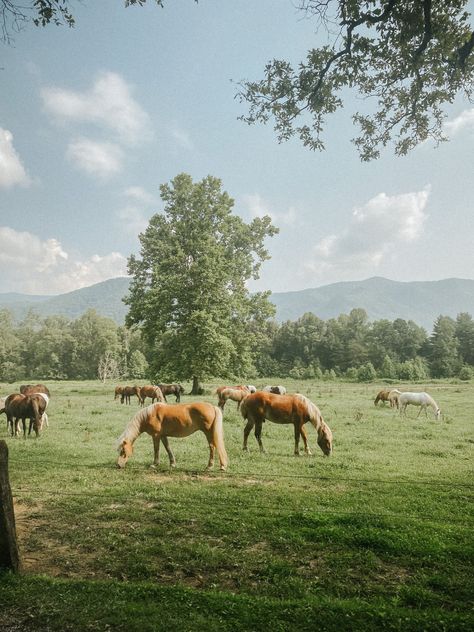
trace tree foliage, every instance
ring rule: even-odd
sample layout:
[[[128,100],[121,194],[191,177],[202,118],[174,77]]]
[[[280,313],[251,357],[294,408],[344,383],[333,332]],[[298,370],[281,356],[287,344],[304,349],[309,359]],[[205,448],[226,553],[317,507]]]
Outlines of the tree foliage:
[[[152,370],[163,379],[218,376],[244,375],[253,369],[253,359],[256,340],[265,320],[275,312],[268,300],[269,292],[250,294],[246,286],[248,279],[257,278],[261,263],[270,257],[264,246],[264,239],[277,233],[269,217],[255,218],[249,225],[232,213],[233,201],[221,188],[221,181],[211,175],[196,184],[188,174],[180,174],[167,184],[161,186],[161,196],[165,205],[164,212],[153,216],[145,232],[140,235],[141,256],[129,258],[129,273],[133,277],[126,303],[130,308],[126,321],[129,326],[140,324],[152,356]]]
[[[396,154],[403,155],[419,143],[431,137],[438,142],[445,139],[443,132],[444,106],[461,93],[471,98],[474,74],[474,34],[466,8],[468,0],[314,0],[300,0],[299,8],[321,28],[325,28],[332,43],[308,51],[306,58],[296,67],[286,60],[274,59],[266,64],[263,80],[240,82],[239,98],[249,106],[248,114],[240,117],[248,123],[266,123],[272,118],[279,142],[297,135],[306,147],[320,150],[324,148],[322,134],[327,116],[344,107],[348,90],[360,97],[367,108],[353,113],[352,117],[360,132],[353,140],[363,161],[378,158],[382,147],[393,140]]]

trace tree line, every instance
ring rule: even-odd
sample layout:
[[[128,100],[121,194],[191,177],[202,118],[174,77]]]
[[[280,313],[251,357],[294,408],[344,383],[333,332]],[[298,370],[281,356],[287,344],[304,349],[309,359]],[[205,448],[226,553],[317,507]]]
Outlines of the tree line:
[[[414,322],[401,319],[369,321],[366,311],[358,308],[334,318],[323,320],[308,312],[295,321],[287,321],[280,324],[272,320],[262,321],[249,334],[253,342],[252,351],[246,350],[246,372],[239,377],[254,378],[268,376],[291,377],[297,379],[331,379],[339,377],[366,382],[378,378],[410,381],[431,378],[453,378],[470,379],[474,374],[474,320],[469,313],[461,313],[455,318],[438,316],[430,335]],[[144,379],[158,381],[186,379],[187,375],[174,373],[173,364],[164,362],[162,370],[156,365],[155,347],[150,347],[141,328],[123,326],[90,310],[75,320],[62,316],[41,317],[32,311],[20,322],[16,324],[10,311],[4,308],[0,313],[0,381],[12,382],[31,377],[44,380],[65,379]],[[239,378],[231,364],[218,367],[219,372],[212,377]]]

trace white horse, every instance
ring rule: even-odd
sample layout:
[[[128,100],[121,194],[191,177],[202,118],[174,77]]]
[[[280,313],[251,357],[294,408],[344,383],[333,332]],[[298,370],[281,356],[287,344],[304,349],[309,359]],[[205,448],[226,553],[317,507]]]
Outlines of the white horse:
[[[421,407],[420,408],[417,419],[423,409],[427,417],[427,406],[431,407],[437,420],[439,420],[441,416],[441,410],[433,398],[425,392],[402,392],[399,396],[399,402],[400,414],[406,414],[406,409],[409,404]]]
[[[251,394],[255,393],[257,390],[256,386],[252,385],[246,385],[246,386],[248,390]]]
[[[273,386],[271,385],[267,385],[261,389],[262,391],[267,392],[274,394],[284,395],[287,392],[285,387],[281,385]]]

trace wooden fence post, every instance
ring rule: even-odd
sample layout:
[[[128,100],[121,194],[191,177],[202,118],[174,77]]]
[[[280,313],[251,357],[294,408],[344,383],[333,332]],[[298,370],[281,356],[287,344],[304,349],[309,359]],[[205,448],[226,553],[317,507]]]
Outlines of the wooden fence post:
[[[0,440],[0,567],[7,568],[17,572],[19,571],[21,566],[19,553],[16,536],[15,520],[11,490],[8,473],[8,448],[5,441]]]

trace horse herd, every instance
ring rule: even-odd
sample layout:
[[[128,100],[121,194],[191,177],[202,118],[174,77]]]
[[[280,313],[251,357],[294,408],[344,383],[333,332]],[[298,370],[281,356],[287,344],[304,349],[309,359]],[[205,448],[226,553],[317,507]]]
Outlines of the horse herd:
[[[384,402],[388,401],[391,407],[395,407],[399,410],[401,414],[406,414],[407,405],[414,405],[420,407],[417,417],[418,418],[423,409],[427,416],[427,408],[430,407],[433,411],[435,417],[438,421],[441,416],[441,411],[438,405],[432,397],[427,392],[403,392],[397,389],[382,389],[377,395],[373,403],[377,406],[379,402]]]
[[[207,468],[212,468],[217,450],[221,471],[227,469],[228,459],[224,442],[223,413],[227,400],[237,401],[237,408],[246,422],[243,435],[243,449],[248,450],[247,444],[249,435],[253,429],[261,452],[265,452],[261,436],[263,423],[268,420],[278,424],[292,424],[294,429],[294,454],[299,456],[299,441],[303,440],[305,454],[310,454],[305,425],[309,421],[317,431],[319,447],[327,457],[332,453],[333,436],[318,407],[303,394],[287,394],[284,386],[266,386],[259,390],[253,385],[221,386],[216,389],[218,399],[217,406],[207,402],[180,403],[180,397],[185,391],[179,383],[141,386],[116,386],[114,396],[115,400],[120,397],[121,403],[130,403],[132,396],[136,396],[142,408],[132,418],[118,440],[118,450],[117,467],[123,468],[133,452],[133,443],[143,432],[152,436],[154,447],[154,459],[152,467],[158,466],[160,443],[164,446],[169,458],[170,467],[174,467],[176,462],[168,441],[169,437],[186,437],[199,430],[203,432],[208,442],[210,454]],[[48,388],[41,384],[20,386],[20,391],[0,400],[0,412],[7,415],[7,427],[12,435],[18,435],[20,421],[26,438],[26,419],[30,420],[28,435],[33,428],[37,437],[43,426],[48,424],[46,410],[50,396]],[[428,407],[432,408],[436,419],[440,419],[441,411],[433,398],[426,393],[401,392],[397,389],[384,389],[377,394],[374,404],[387,401],[406,415],[407,405],[415,405],[426,412]],[[175,395],[175,404],[167,404],[166,395]],[[144,408],[147,397],[153,403]]]

